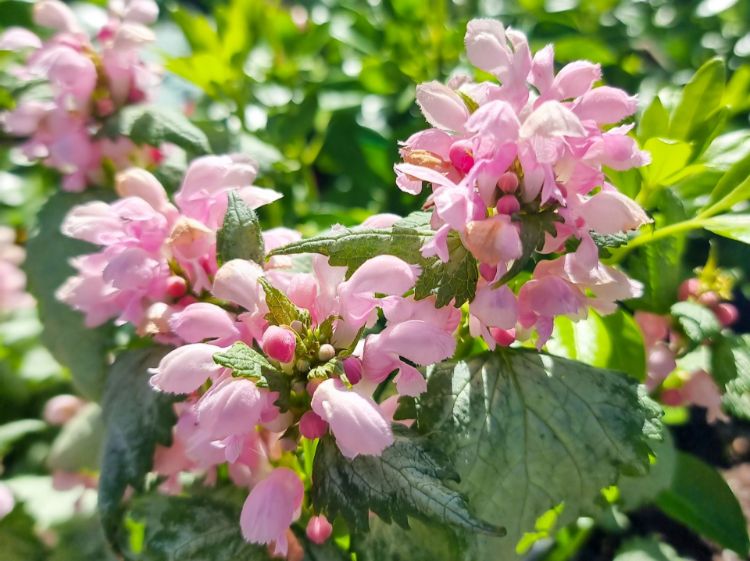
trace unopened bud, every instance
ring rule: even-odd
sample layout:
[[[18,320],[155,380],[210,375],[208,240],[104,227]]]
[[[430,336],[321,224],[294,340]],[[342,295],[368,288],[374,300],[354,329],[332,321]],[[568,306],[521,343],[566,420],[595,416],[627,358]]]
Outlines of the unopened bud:
[[[347,379],[352,385],[358,384],[362,377],[362,364],[360,359],[356,357],[348,357],[343,362],[344,371]]]
[[[716,307],[720,302],[719,295],[712,291],[701,294],[698,298],[698,302],[703,305],[707,307],[712,308]]]
[[[298,333],[301,333],[304,328],[304,327],[303,323],[299,320],[294,320],[291,324],[290,326],[292,330]]]
[[[299,359],[296,363],[296,369],[300,372],[306,372],[310,370],[310,363],[305,359]]]
[[[282,363],[288,363],[292,361],[294,357],[296,348],[296,339],[294,334],[287,329],[274,325],[268,327],[263,336],[261,346],[267,356]]]
[[[479,264],[479,272],[482,277],[488,282],[493,281],[497,273],[497,266],[493,266],[485,263]]]
[[[327,362],[332,359],[336,356],[336,350],[332,345],[328,344],[323,344],[320,348],[318,353],[318,357],[321,362]]]
[[[508,194],[501,197],[500,198],[497,203],[496,208],[499,214],[511,215],[517,213],[520,209],[520,204],[517,198],[513,195]]]
[[[725,327],[729,327],[738,321],[739,317],[739,313],[737,307],[730,303],[719,303],[713,310],[721,324]]]
[[[515,331],[514,329],[507,330],[499,328],[490,328],[490,333],[493,338],[497,343],[499,345],[503,347],[507,347],[511,344],[516,340]]]
[[[518,177],[515,173],[511,172],[507,172],[502,175],[498,181],[498,186],[500,190],[507,194],[512,194],[517,190],[519,183]]]
[[[300,434],[306,438],[311,439],[319,438],[325,435],[328,430],[328,423],[319,416],[314,411],[306,411],[300,419],[299,426]]]
[[[306,535],[311,541],[319,545],[328,540],[332,532],[332,525],[324,515],[312,516],[306,528]]]
[[[698,295],[700,288],[700,283],[699,279],[695,278],[689,278],[681,283],[678,290],[678,294],[679,300],[683,301],[687,300],[691,297],[695,297]]]
[[[176,275],[172,275],[167,279],[166,284],[166,291],[169,296],[175,298],[180,298],[186,294],[187,290],[187,284],[184,278]]]

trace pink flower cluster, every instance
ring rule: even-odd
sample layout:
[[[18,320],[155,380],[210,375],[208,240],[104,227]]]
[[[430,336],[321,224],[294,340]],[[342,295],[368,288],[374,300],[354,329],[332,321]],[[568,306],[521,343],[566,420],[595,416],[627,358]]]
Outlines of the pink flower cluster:
[[[13,70],[19,80],[30,83],[42,79],[49,83],[52,96],[44,98],[37,96],[23,98],[13,110],[2,115],[2,126],[8,134],[26,139],[21,149],[28,159],[41,160],[64,175],[63,190],[82,191],[87,184],[102,182],[105,162],[119,169],[135,164],[146,165],[159,160],[161,154],[154,148],[137,148],[126,138],[97,138],[101,120],[125,105],[143,101],[159,80],[158,71],[142,61],[139,52],[144,45],[153,41],[154,35],[147,25],[153,23],[158,15],[158,8],[154,0],[111,0],[109,7],[109,19],[93,40],[88,37],[71,9],[60,0],[40,0],[34,6],[34,20],[37,25],[54,30],[55,34],[46,41],[24,28],[10,27],[0,37],[0,49],[20,52],[26,55],[24,63]]]
[[[593,86],[601,77],[600,66],[583,60],[571,63],[554,73],[552,44],[532,55],[526,37],[515,29],[505,29],[498,21],[480,19],[469,22],[465,38],[468,60],[478,68],[495,76],[501,82],[473,82],[467,77],[456,77],[446,85],[433,81],[417,87],[417,101],[431,128],[412,135],[401,147],[403,162],[395,166],[398,188],[417,196],[427,182],[433,188],[425,206],[432,209],[432,224],[437,233],[423,248],[423,254],[449,260],[448,235],[456,235],[478,260],[481,274],[476,299],[472,304],[473,334],[482,333],[490,346],[508,339],[529,329],[536,329],[540,346],[550,335],[554,316],[582,317],[590,305],[605,313],[614,309],[614,301],[637,296],[640,287],[621,273],[601,263],[590,232],[605,235],[636,229],[650,220],[641,208],[606,181],[603,167],[624,170],[648,163],[648,157],[628,134],[633,125],[612,126],[636,112],[636,100],[617,88]],[[565,242],[572,238],[581,241],[576,252],[538,263],[530,281],[516,295],[499,280],[522,255],[521,229],[527,216],[546,212],[553,215],[555,235],[547,235],[542,254],[565,253]]]
[[[102,246],[99,252],[77,257],[71,262],[78,273],[58,289],[58,298],[85,314],[86,325],[93,327],[113,318],[121,323],[132,323],[141,335],[153,335],[163,342],[177,342],[169,322],[172,315],[192,303],[211,288],[211,280],[216,270],[216,233],[222,222],[227,206],[227,193],[235,189],[248,206],[256,208],[281,197],[277,192],[252,185],[258,169],[250,159],[237,155],[198,157],[189,167],[172,205],[164,188],[153,175],[143,169],[131,168],[116,175],[116,190],[121,198],[110,204],[98,200],[74,208],[63,223],[62,230],[68,236]],[[297,234],[281,229],[265,233],[267,247],[281,245]],[[183,319],[178,325],[189,325],[176,330],[190,342],[192,335],[188,321]]]
[[[677,359],[683,345],[680,334],[673,329],[671,317],[641,311],[637,311],[634,317],[643,334],[647,357],[647,373],[646,386],[651,391],[660,390],[660,398],[663,403],[673,406],[696,405],[706,409],[706,416],[709,423],[729,420],[722,410],[722,398],[721,391],[711,375],[702,368],[691,372],[678,371]],[[710,309],[723,327],[731,327],[739,318],[738,309],[730,302],[722,302],[718,294],[710,289],[706,291],[698,278],[690,278],[682,283],[679,290],[679,300],[695,302]],[[675,371],[679,372],[679,386],[661,387],[664,381]]]
[[[33,298],[25,291],[26,283],[26,277],[20,266],[25,254],[23,249],[14,243],[16,235],[14,230],[4,226],[0,226],[0,315],[7,312],[33,305]]]
[[[317,439],[330,431],[344,456],[377,455],[393,442],[391,417],[397,395],[380,405],[373,400],[373,390],[394,372],[396,389],[402,395],[418,395],[426,389],[425,379],[415,366],[435,363],[453,356],[456,345],[454,333],[461,319],[460,311],[452,307],[437,309],[432,299],[419,301],[402,296],[413,288],[418,270],[397,258],[385,255],[368,260],[345,280],[346,267],[331,267],[323,256],[314,256],[312,272],[280,276],[247,261],[233,260],[223,265],[214,276],[211,296],[226,305],[194,303],[173,317],[176,333],[192,343],[175,349],[162,360],[151,381],[158,390],[190,396],[182,405],[173,448],[162,453],[171,457],[178,468],[207,469],[227,461],[231,478],[238,484],[252,487],[242,512],[241,525],[245,538],[254,543],[275,543],[275,553],[287,554],[288,526],[299,517],[303,491],[302,481],[292,470],[271,467],[274,446],[296,450],[298,438]],[[282,411],[275,403],[279,394],[245,377],[234,377],[213,358],[237,340],[260,349],[268,360],[291,379],[294,406]],[[287,326],[270,321],[267,297],[259,282],[262,277],[284,293],[309,321],[294,320]],[[375,326],[379,309],[386,321],[385,329],[358,342],[362,329]],[[308,531],[318,537],[322,521],[318,517]]]

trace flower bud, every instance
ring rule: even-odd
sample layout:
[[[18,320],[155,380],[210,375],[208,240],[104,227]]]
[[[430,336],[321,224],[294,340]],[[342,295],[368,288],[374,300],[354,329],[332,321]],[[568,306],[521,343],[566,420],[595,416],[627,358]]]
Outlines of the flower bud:
[[[497,203],[496,208],[499,214],[511,215],[516,213],[516,212],[520,211],[520,204],[517,198],[514,195],[508,194],[501,197],[500,198]]]
[[[332,525],[324,515],[320,515],[314,516],[309,520],[306,530],[307,537],[313,542],[319,545],[324,543],[330,536],[332,532]]]
[[[467,141],[457,141],[451,147],[449,153],[449,157],[452,164],[461,174],[466,174],[470,171],[474,164],[474,159],[471,148],[471,144]]]
[[[62,394],[52,398],[44,404],[43,417],[46,422],[52,425],[63,425],[75,415],[85,403],[83,400],[73,395]]]
[[[299,359],[296,363],[295,368],[300,372],[306,372],[310,370],[310,362],[304,359]]]
[[[313,411],[307,411],[302,416],[299,423],[299,431],[302,436],[309,439],[315,439],[324,436],[328,430],[328,423],[325,421]]]
[[[270,326],[265,332],[263,336],[261,345],[263,350],[269,357],[282,363],[288,363],[292,361],[294,357],[296,348],[296,339],[294,334],[287,329],[277,326]]]
[[[13,510],[15,506],[15,500],[11,491],[4,483],[0,482],[0,521]],[[309,531],[309,524],[308,526],[308,533]]]
[[[323,344],[320,348],[318,354],[318,359],[322,362],[327,362],[332,359],[336,356],[336,350],[332,345],[328,344]]]
[[[173,298],[180,298],[186,294],[187,290],[187,284],[184,278],[176,275],[173,275],[167,278],[166,285],[166,291],[169,296]]]
[[[515,333],[515,329],[503,329],[494,327],[489,329],[490,334],[493,338],[499,345],[503,347],[507,347],[511,344],[516,340]]]
[[[485,263],[479,264],[479,272],[482,277],[489,282],[490,281],[494,280],[497,273],[497,266],[493,266]]]
[[[715,308],[720,302],[719,295],[712,291],[709,291],[702,294],[698,297],[698,302],[703,305],[710,308]]]
[[[687,300],[691,297],[697,297],[700,290],[700,283],[699,279],[695,278],[689,278],[681,283],[678,290],[678,294],[679,300],[683,301]]]
[[[302,322],[298,320],[294,320],[291,324],[290,326],[292,330],[298,333],[301,333],[304,328],[304,326]]]
[[[505,172],[498,181],[498,186],[501,191],[507,194],[513,194],[517,189],[519,184],[519,180],[517,175],[513,172]]]
[[[738,321],[739,317],[738,309],[732,303],[720,303],[714,307],[713,310],[721,324],[725,327],[729,327]]]
[[[347,379],[352,385],[358,384],[362,377],[362,363],[360,359],[356,357],[348,357],[343,362],[344,371]]]

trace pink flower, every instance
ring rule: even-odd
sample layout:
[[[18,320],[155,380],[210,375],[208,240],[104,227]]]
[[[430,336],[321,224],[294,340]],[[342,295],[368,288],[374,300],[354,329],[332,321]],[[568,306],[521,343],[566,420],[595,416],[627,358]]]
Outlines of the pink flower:
[[[331,524],[325,516],[326,515],[318,515],[310,518],[306,528],[306,535],[313,543],[322,544],[326,542],[331,535],[333,528]]]
[[[210,378],[215,377],[224,369],[213,361],[213,355],[219,352],[223,349],[215,345],[196,343],[177,348],[162,358],[157,368],[153,370],[153,374],[150,381],[153,387],[162,391],[170,393],[186,394],[195,391]]]
[[[450,130],[458,132],[462,131],[465,123],[469,116],[469,112],[462,98],[450,88],[438,82],[434,81],[417,86],[416,98],[419,105],[428,122],[434,126],[446,130]]]
[[[236,324],[233,315],[214,304],[203,302],[198,302],[189,305],[183,310],[172,315],[169,321],[170,328],[187,343],[196,343],[209,340],[219,346],[227,346],[240,339],[240,332]]]
[[[299,423],[299,428],[300,432],[305,438],[312,439],[320,438],[326,434],[328,430],[328,424],[322,418],[312,411],[306,411],[302,416]]]
[[[387,447],[393,443],[393,435],[389,424],[380,411],[377,404],[369,397],[361,394],[353,389],[348,389],[339,379],[328,379],[320,384],[313,395],[311,406],[313,411],[321,418],[328,423],[342,454],[348,458],[353,458],[359,455],[379,455]]]
[[[302,482],[294,471],[284,467],[273,470],[267,477],[253,488],[245,502],[241,513],[240,524],[243,536],[248,542],[260,544],[269,544],[274,543],[274,554],[285,556],[289,546],[286,533],[291,523],[299,517],[304,491]]]
[[[365,342],[362,364],[364,377],[379,384],[394,370],[400,371],[395,380],[399,393],[414,396],[418,395],[426,390],[426,380],[413,366],[402,361],[401,357],[419,365],[429,365],[448,358],[455,352],[456,341],[452,334],[433,324],[422,320],[408,320],[388,327],[380,333],[368,336]]]

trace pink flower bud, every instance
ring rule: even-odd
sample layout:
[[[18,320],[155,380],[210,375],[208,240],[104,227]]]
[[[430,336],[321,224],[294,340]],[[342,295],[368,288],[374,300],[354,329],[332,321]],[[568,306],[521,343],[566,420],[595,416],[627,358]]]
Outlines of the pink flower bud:
[[[332,525],[324,515],[320,515],[314,516],[309,520],[306,530],[307,537],[313,542],[320,545],[324,543],[330,536],[332,532]]]
[[[499,214],[511,215],[516,213],[516,212],[520,211],[520,204],[517,198],[514,195],[508,194],[501,197],[500,198],[497,203],[496,208]]]
[[[689,278],[682,282],[679,287],[678,294],[679,300],[683,301],[687,300],[691,297],[696,297],[700,290],[700,283],[699,279],[695,278]]]
[[[449,157],[452,164],[461,174],[466,174],[470,171],[474,164],[474,159],[471,148],[471,144],[467,141],[458,141],[452,145],[449,153]]]
[[[310,439],[320,438],[326,434],[328,430],[328,423],[325,421],[313,411],[307,411],[302,416],[299,423],[299,430],[303,437]]]
[[[494,280],[497,273],[497,266],[493,266],[485,263],[479,264],[479,272],[482,277],[489,282],[490,281]]]
[[[166,291],[169,296],[173,298],[180,298],[186,294],[187,290],[187,284],[184,278],[180,277],[176,275],[172,275],[167,279],[166,284]]]
[[[512,194],[517,190],[519,183],[518,177],[515,173],[511,172],[505,172],[498,181],[498,186],[500,190],[507,194]]]
[[[85,404],[83,400],[73,395],[63,394],[52,398],[45,404],[43,412],[43,417],[46,422],[52,425],[63,425],[74,416]]]
[[[725,327],[729,327],[738,321],[739,317],[738,309],[733,304],[727,303],[720,303],[714,307],[713,310],[720,322]]]
[[[720,302],[719,295],[712,291],[709,291],[702,294],[698,297],[698,302],[703,305],[710,308],[715,308]]]
[[[348,357],[343,361],[344,371],[346,375],[348,381],[353,385],[357,384],[361,380],[362,376],[362,363],[360,359],[356,357]]]
[[[507,347],[511,344],[516,340],[515,333],[515,329],[490,328],[489,330],[492,337],[499,345],[503,347]]]
[[[280,362],[285,363],[291,362],[294,358],[296,347],[296,339],[294,334],[287,329],[277,326],[269,326],[265,332],[262,339],[262,349],[269,357]]]

